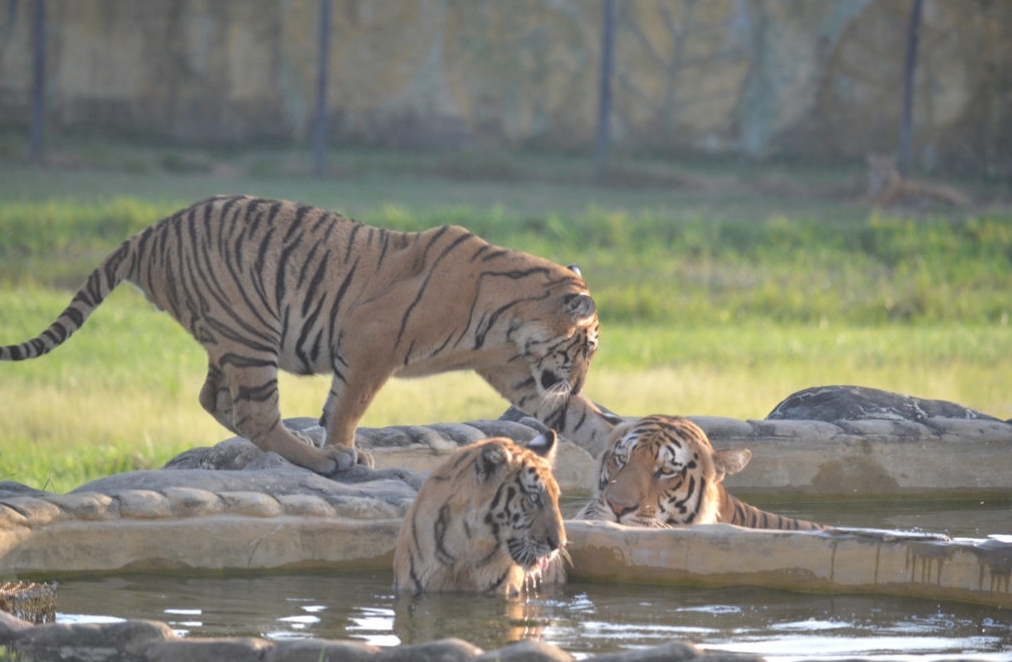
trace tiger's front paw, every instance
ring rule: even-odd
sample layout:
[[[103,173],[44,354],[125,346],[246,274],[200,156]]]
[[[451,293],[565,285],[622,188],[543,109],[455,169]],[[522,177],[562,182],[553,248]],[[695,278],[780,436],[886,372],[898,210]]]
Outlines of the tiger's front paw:
[[[331,476],[337,473],[346,471],[357,465],[373,468],[375,464],[374,460],[371,454],[363,450],[348,446],[347,445],[326,445],[321,449],[324,454],[334,459],[335,463],[334,470],[325,475]]]

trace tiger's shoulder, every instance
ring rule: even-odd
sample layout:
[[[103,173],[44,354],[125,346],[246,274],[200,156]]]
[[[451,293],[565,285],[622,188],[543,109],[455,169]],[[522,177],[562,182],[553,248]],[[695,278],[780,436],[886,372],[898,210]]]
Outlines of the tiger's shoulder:
[[[752,458],[748,449],[714,450],[704,431],[689,419],[677,416],[652,415],[625,423],[616,428],[600,461],[599,474],[591,499],[576,518],[603,520],[648,527],[664,527],[721,522],[754,528],[781,529],[819,529],[821,525],[769,513],[741,501],[726,491],[721,483],[726,476],[740,472]]]
[[[399,592],[451,591],[489,593],[515,597],[539,582],[549,568],[555,577],[567,539],[559,506],[559,487],[551,471],[558,437],[551,430],[522,445],[506,438],[493,438],[467,446],[452,454],[426,478],[402,523],[394,556],[394,588]]]

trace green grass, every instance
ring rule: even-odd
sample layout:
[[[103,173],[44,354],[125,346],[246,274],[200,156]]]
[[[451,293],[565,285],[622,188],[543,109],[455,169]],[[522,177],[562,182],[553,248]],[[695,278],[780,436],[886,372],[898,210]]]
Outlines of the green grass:
[[[950,324],[876,327],[786,324],[763,321],[743,324],[667,326],[620,323],[608,325],[586,390],[590,396],[625,414],[674,413],[762,418],[788,393],[816,384],[855,383],[961,402],[999,416],[1012,417],[1012,401],[1006,386],[1012,364],[1012,336],[1006,327]],[[0,421],[0,477],[62,492],[109,473],[156,467],[188,447],[211,444],[230,435],[201,409],[196,397],[204,378],[205,358],[201,349],[167,315],[155,312],[139,294],[126,287],[116,292],[66,345],[38,360],[3,365],[0,396],[7,409]],[[478,378],[465,372],[428,379],[390,382],[382,391],[362,424],[373,426],[495,418],[507,405]],[[0,291],[0,310],[6,311],[0,341],[25,338],[43,328],[68,300],[69,294],[41,287]],[[317,416],[328,386],[327,379],[286,377],[281,384],[283,414]]]
[[[88,271],[121,239],[189,202],[217,192],[249,192],[325,205],[369,223],[412,230],[447,222],[465,225],[494,242],[582,266],[603,317],[602,344],[586,390],[591,397],[624,414],[679,413],[761,418],[792,391],[818,384],[853,383],[956,401],[1004,418],[1012,416],[1007,376],[1012,373],[1012,338],[1008,326],[1012,282],[1012,215],[999,206],[941,216],[881,215],[860,204],[851,193],[856,173],[725,164],[622,163],[613,186],[595,186],[586,162],[558,157],[353,154],[336,155],[327,180],[307,178],[305,156],[256,152],[205,161],[208,169],[165,168],[180,161],[153,150],[110,151],[91,169],[29,167],[0,162],[0,344],[21,341],[41,331],[58,314]],[[202,351],[168,316],[154,312],[132,288],[121,288],[68,344],[42,360],[0,365],[0,393],[6,412],[0,419],[0,477],[60,492],[107,473],[157,466],[185,448],[213,443],[228,436],[196,403],[206,364]],[[382,390],[363,424],[372,426],[496,417],[506,404],[473,375],[457,374],[416,382],[393,382]],[[283,414],[317,416],[328,381],[290,377],[281,383]]]
[[[684,197],[685,205],[627,208],[624,190],[608,206],[596,199],[579,211],[529,210],[530,200],[512,186],[502,185],[489,197],[505,201],[486,207],[456,206],[448,194],[444,206],[412,208],[378,197],[372,206],[351,214],[363,221],[396,229],[419,230],[443,223],[463,224],[496,243],[543,255],[562,263],[579,263],[598,301],[603,320],[705,325],[767,319],[775,322],[869,324],[958,322],[977,325],[1008,322],[1012,282],[1012,214],[997,212],[967,214],[959,217],[886,217],[849,204],[825,205],[825,210],[800,201],[793,217],[779,211],[783,204],[754,195],[747,214],[734,205],[706,212],[691,193],[669,196],[672,202]],[[7,201],[0,208],[0,281],[15,287],[27,281],[72,288],[122,239],[194,199],[171,201],[112,195],[107,199],[84,201],[76,197],[35,201]],[[546,197],[568,207],[586,186],[555,184],[560,194]],[[408,178],[401,189],[408,198],[419,195],[416,178]],[[433,198],[441,189],[438,179],[424,182]],[[317,187],[301,184],[311,202]],[[451,191],[467,187],[454,181],[445,187]],[[108,185],[124,186],[118,173]],[[262,193],[273,196],[274,181]],[[180,187],[188,191],[190,181],[184,177]],[[655,191],[642,205],[657,201]]]

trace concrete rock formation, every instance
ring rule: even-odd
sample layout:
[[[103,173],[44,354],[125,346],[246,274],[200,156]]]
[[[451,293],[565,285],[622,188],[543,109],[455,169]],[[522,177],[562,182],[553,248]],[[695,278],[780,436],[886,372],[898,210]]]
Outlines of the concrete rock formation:
[[[99,479],[61,496],[10,482],[0,482],[0,576],[43,577],[57,573],[194,570],[244,570],[389,568],[401,519],[420,485],[421,473],[461,445],[498,434],[526,442],[539,432],[528,419],[360,430],[360,442],[374,453],[378,469],[358,468],[330,480],[290,464],[238,437],[182,454],[157,471],[140,471]],[[664,584],[746,585],[832,593],[860,592],[960,600],[1012,609],[1012,538],[998,535],[978,540],[950,540],[944,536],[859,529],[837,529],[827,532],[762,531],[717,524],[659,531],[572,520],[567,522],[573,579]],[[937,409],[902,396],[849,387],[826,387],[798,393],[784,401],[810,402],[820,394],[851,397],[820,420],[742,420],[693,416],[718,448],[742,445],[754,453],[749,470],[736,476],[735,494],[796,493],[837,499],[853,494],[1009,495],[1012,477],[1007,470],[1012,444],[1012,425],[986,416],[965,416],[965,410]],[[37,627],[0,613],[0,645],[30,659],[237,660],[352,660],[435,659],[570,660],[572,656],[552,646],[528,642],[487,653],[457,639],[386,650],[355,642],[272,642],[259,639],[179,640],[164,623],[132,622],[96,625],[45,624]],[[580,448],[569,446],[558,465],[563,493],[578,491],[596,479],[596,462]],[[690,646],[673,646],[594,658],[616,662],[650,659],[720,660],[720,654],[703,655]],[[319,440],[321,432],[309,418],[285,422]],[[740,549],[749,549],[749,564],[743,564]],[[782,403],[780,413],[799,409]]]
[[[865,420],[883,420],[906,421],[923,424],[934,418],[996,421],[1000,420],[985,414],[948,401],[918,398],[907,395],[867,387],[834,385],[808,388],[791,395],[776,406],[766,418],[770,420],[814,420],[827,422]]]
[[[165,623],[138,620],[94,625],[75,624],[65,625],[55,624],[35,626],[0,612],[0,646],[23,658],[37,662],[65,662],[70,659],[98,662],[123,660],[161,662],[310,662],[320,660],[337,662],[571,662],[575,657],[554,646],[536,641],[523,641],[489,653],[460,639],[447,639],[393,649],[386,649],[360,642],[319,640],[273,641],[258,638],[188,639],[177,637]],[[719,662],[732,659],[736,662],[759,661],[759,657],[739,654],[704,653],[690,644],[672,643],[654,648],[623,653],[598,655],[590,659],[602,662],[645,662],[649,660]]]

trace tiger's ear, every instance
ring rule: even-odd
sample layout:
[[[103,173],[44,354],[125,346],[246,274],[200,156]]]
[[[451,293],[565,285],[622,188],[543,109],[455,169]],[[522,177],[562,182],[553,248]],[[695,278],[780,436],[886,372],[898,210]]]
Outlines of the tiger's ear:
[[[570,264],[567,268],[573,272],[578,276],[582,277],[582,272],[580,268],[577,264]]]
[[[751,458],[751,452],[747,449],[728,449],[726,450],[715,451],[713,458],[716,471],[715,481],[720,482],[726,476],[740,472],[747,465]]]
[[[498,470],[509,462],[510,456],[509,451],[500,443],[486,443],[479,451],[475,464],[476,473],[480,481],[488,481]]]
[[[526,447],[538,455],[547,459],[550,463],[554,463],[557,447],[557,436],[555,430],[549,429],[547,431],[538,435],[527,443]]]
[[[593,299],[587,294],[570,294],[565,297],[563,301],[566,312],[576,319],[583,319],[588,318],[594,315],[596,311],[596,305]]]

